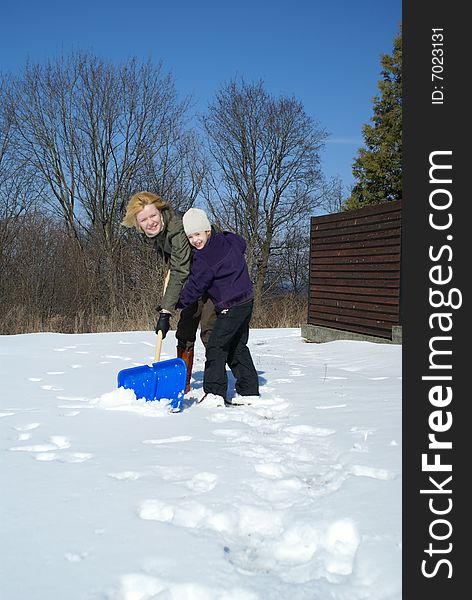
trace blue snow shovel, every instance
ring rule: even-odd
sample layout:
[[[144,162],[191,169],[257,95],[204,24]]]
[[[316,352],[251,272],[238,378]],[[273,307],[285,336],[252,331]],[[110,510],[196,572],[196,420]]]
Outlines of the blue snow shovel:
[[[180,357],[160,362],[160,357],[162,342],[162,330],[157,333],[155,360],[151,365],[144,365],[121,370],[118,374],[118,386],[134,390],[137,399],[144,398],[149,401],[166,399],[170,401],[170,405],[173,410],[180,411],[185,391],[186,381],[186,364]],[[164,285],[164,293],[169,279],[170,270],[166,277]]]

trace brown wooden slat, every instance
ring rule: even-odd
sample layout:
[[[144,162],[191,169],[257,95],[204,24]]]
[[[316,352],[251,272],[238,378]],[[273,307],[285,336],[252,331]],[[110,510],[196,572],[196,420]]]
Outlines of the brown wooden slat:
[[[342,293],[339,291],[333,291],[333,289],[325,287],[322,291],[319,287],[316,290],[316,296],[314,292],[311,302],[321,302],[325,301],[334,302],[356,302],[373,304],[388,305],[394,307],[398,307],[398,293],[391,296],[383,295],[378,295],[371,293],[372,288],[362,288],[364,292],[368,291],[370,293],[359,294]],[[392,290],[387,290],[388,292],[392,292]]]
[[[338,306],[337,307],[323,306],[316,304],[310,306],[310,314],[317,315],[323,318],[328,318],[329,315],[334,315],[349,322],[359,319],[363,319],[376,322],[389,322],[393,324],[397,323],[397,314],[393,314],[382,311],[372,311],[346,308]]]
[[[341,244],[334,243],[337,241],[331,238],[327,238],[320,240],[313,238],[310,247],[312,251],[317,251],[336,252],[341,248],[346,250],[367,249],[381,248],[388,252],[391,246],[397,246],[399,242],[400,236],[397,235],[389,238],[376,238],[367,240],[360,237],[359,239],[346,241]]]
[[[350,265],[381,265],[387,263],[390,265],[395,263],[400,265],[400,253],[384,254],[380,254],[375,256],[369,255],[353,255],[355,256],[343,255],[319,256],[312,252],[311,257],[314,264],[319,265],[327,264]]]
[[[326,221],[319,221],[315,219],[311,221],[311,227],[313,231],[327,231],[339,228],[356,228],[367,227],[372,225],[381,228],[386,228],[394,226],[401,221],[401,213],[397,211],[397,212],[387,214],[382,216],[374,215],[349,219]]]
[[[398,235],[401,230],[401,219],[396,220],[388,223],[387,224],[377,223],[361,226],[351,227],[335,227],[331,229],[317,229],[316,227],[312,229],[312,237],[319,239],[328,238],[336,238],[354,233],[359,234],[363,234],[364,239],[368,238],[374,234],[383,234],[384,237],[390,237],[393,235]]]
[[[334,321],[318,319],[314,320],[309,318],[308,322],[309,324],[323,326],[346,331],[379,337],[387,339],[391,339],[391,328],[382,329],[375,327],[360,326],[352,323],[338,323]]]
[[[392,300],[386,303],[382,302],[366,302],[357,298],[353,300],[326,298],[317,297],[310,303],[310,307],[314,310],[321,309],[328,307],[369,312],[381,313],[398,315],[398,304],[396,300]]]
[[[399,286],[390,288],[382,287],[362,287],[351,285],[345,285],[341,286],[335,285],[315,285],[310,282],[310,297],[314,297],[314,295],[317,291],[327,293],[341,297],[345,294],[356,294],[360,296],[388,296],[398,298],[399,294]]]
[[[390,238],[394,238],[397,242],[400,235],[400,229],[392,229],[388,230],[373,230],[369,232],[359,232],[356,230],[350,230],[346,232],[339,232],[335,235],[325,235],[321,234],[315,238],[319,240],[324,244],[336,244],[339,246],[351,242],[375,240],[382,240]]]
[[[386,295],[388,289],[394,290],[398,292],[400,285],[399,281],[394,280],[390,281],[371,280],[363,279],[349,280],[316,278],[311,280],[310,281],[310,288],[316,287],[319,285],[324,286],[332,285],[331,289],[340,288],[340,292],[353,293],[353,287],[360,288],[364,290],[363,292],[360,291],[356,293],[367,293],[366,290],[372,289],[377,290],[381,289],[381,294]]]
[[[390,272],[385,271],[381,272],[369,272],[361,271],[349,272],[345,271],[339,272],[329,271],[321,271],[315,268],[310,270],[310,282],[315,283],[317,279],[324,279],[329,281],[332,279],[343,280],[346,282],[353,280],[365,280],[363,284],[356,282],[356,285],[379,285],[389,287],[391,287],[391,282],[399,281],[400,275],[398,271]],[[389,285],[382,283],[388,281]],[[336,285],[334,281],[332,285]],[[323,283],[320,280],[319,283]]]
[[[347,272],[354,271],[368,274],[370,276],[372,272],[377,272],[382,273],[393,272],[398,273],[400,261],[396,260],[391,262],[368,262],[356,260],[343,262],[332,260],[328,262],[315,261],[313,261],[313,270],[322,272],[329,271],[345,271]]]
[[[392,322],[381,319],[376,319],[361,317],[356,317],[340,315],[333,315],[326,313],[316,315],[311,311],[309,311],[309,315],[316,319],[325,320],[331,320],[337,323],[348,323],[354,325],[373,328],[377,328],[386,330],[391,329]]]
[[[337,221],[335,222],[343,221],[359,217],[361,218],[366,216],[377,215],[381,216],[390,213],[401,212],[401,200],[389,202],[377,205],[365,207],[351,211],[347,211],[312,217],[311,221],[326,222]]]
[[[350,247],[338,247],[336,248],[330,245],[327,249],[319,249],[319,245],[314,245],[310,254],[312,258],[318,260],[324,258],[338,257],[340,260],[344,257],[349,258],[358,256],[359,257],[366,257],[372,260],[380,259],[384,256],[387,257],[396,256],[400,257],[400,251],[401,247],[397,240],[396,244],[389,247],[382,246],[370,247]]]

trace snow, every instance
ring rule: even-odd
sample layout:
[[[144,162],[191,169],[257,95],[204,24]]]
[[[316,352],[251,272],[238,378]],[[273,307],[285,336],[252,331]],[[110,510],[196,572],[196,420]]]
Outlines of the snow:
[[[401,596],[401,346],[353,341],[308,344],[301,338],[299,329],[251,329],[250,346],[261,384],[261,398],[255,405],[239,407],[207,407],[194,401],[201,392],[204,360],[203,346],[197,344],[193,383],[181,413],[170,413],[165,402],[138,401],[131,390],[116,389],[116,376],[120,369],[153,362],[155,333],[137,332],[72,335],[45,333],[0,337],[1,523],[0,597],[9,600],[152,600],[250,600],[269,599],[322,600],[399,600]],[[175,339],[171,331],[163,342],[161,361],[175,357]],[[234,394],[234,382],[230,376],[230,393]]]

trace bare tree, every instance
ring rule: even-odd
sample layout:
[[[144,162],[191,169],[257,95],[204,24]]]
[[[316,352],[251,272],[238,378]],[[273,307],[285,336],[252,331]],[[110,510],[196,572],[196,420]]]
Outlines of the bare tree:
[[[19,99],[15,110],[16,142],[20,159],[29,160],[38,180],[45,185],[44,203],[54,213],[61,217],[81,248],[93,244],[96,248],[95,257],[107,283],[112,308],[116,303],[116,257],[123,235],[119,225],[129,195],[145,180],[152,182],[165,197],[177,196],[181,202],[184,196],[198,193],[201,174],[190,138],[184,127],[184,119],[188,106],[188,100],[179,101],[171,74],[163,74],[161,64],[156,67],[149,63],[139,63],[133,59],[119,66],[108,63],[90,54],[75,54],[46,65],[27,65],[23,76],[16,81],[15,89]]]
[[[184,211],[191,207],[201,191],[204,177],[208,167],[198,137],[194,131],[187,131],[182,134],[177,148],[166,148],[161,161],[155,161],[139,174],[135,182],[135,190],[142,189],[149,189],[153,190],[164,198],[171,199],[173,207]]]
[[[309,264],[310,242],[309,227],[305,221],[297,225],[281,242],[278,249],[274,250],[269,263],[268,276],[272,281],[274,286],[276,281],[280,289],[299,295],[305,294],[307,290],[309,275]]]
[[[17,222],[29,211],[34,212],[39,193],[32,171],[27,160],[18,161],[14,138],[15,127],[14,114],[16,99],[11,90],[6,79],[2,78],[0,82],[0,271],[3,280],[8,277],[7,257],[12,255]]]
[[[324,185],[325,189],[324,200],[323,198],[322,209],[328,214],[343,211],[343,205],[349,195],[349,190],[343,183],[339,175],[335,175]]]
[[[239,231],[248,242],[247,260],[255,285],[256,305],[262,297],[269,261],[275,241],[294,234],[298,223],[302,222],[322,201],[321,175],[319,165],[319,154],[327,134],[305,111],[301,103],[293,97],[274,98],[267,93],[262,82],[251,84],[233,81],[220,90],[202,121],[207,137],[212,170],[205,179],[204,195],[213,216],[223,226]]]

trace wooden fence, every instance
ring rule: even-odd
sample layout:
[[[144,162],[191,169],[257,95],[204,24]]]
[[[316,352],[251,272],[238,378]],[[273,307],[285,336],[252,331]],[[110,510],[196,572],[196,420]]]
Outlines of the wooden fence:
[[[400,297],[401,231],[401,200],[351,211],[311,218],[310,280],[308,324],[332,328],[382,338],[392,339],[392,327],[401,325]]]

